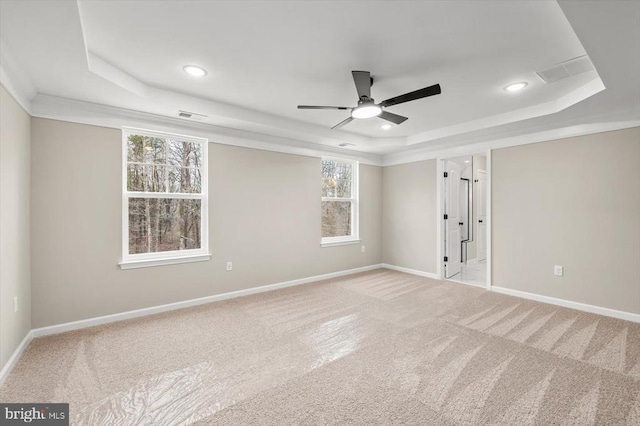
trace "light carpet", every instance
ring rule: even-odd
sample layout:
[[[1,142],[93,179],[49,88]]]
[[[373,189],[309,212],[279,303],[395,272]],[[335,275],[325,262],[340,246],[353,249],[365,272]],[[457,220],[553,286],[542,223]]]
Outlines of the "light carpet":
[[[71,423],[83,425],[259,424],[263,425],[374,424],[466,425],[640,425],[640,324],[619,320],[498,294],[477,288],[382,269],[360,274],[37,339],[33,340],[0,391],[0,402],[69,402]]]

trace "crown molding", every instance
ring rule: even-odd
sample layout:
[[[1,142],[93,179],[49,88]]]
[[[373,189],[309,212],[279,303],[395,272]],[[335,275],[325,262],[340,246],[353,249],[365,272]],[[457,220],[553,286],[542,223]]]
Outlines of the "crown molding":
[[[24,110],[30,115],[32,111],[31,106],[31,99],[36,96],[36,91],[34,86],[24,73],[19,72],[20,68],[17,64],[15,57],[5,43],[0,37],[0,83],[13,97]]]
[[[433,147],[384,155],[382,166],[389,166],[409,163],[440,158],[453,157],[476,154],[490,150],[550,141],[591,134],[619,130],[636,127],[640,127],[640,118],[632,120],[578,124],[541,131],[476,143],[471,143],[449,148]]]
[[[242,130],[187,120],[81,101],[47,95],[38,94],[31,103],[33,117],[50,119],[120,129],[124,127],[151,128],[158,131],[187,134],[194,136],[208,138],[209,142],[291,154],[315,157],[330,155],[355,160],[365,164],[378,166],[382,165],[382,156],[370,153],[364,153],[348,149],[335,148],[328,146],[287,138]]]
[[[433,130],[414,135],[407,138],[407,146],[415,145],[444,138],[477,131],[512,123],[545,116],[559,112],[588,98],[604,90],[605,86],[595,71],[593,71],[594,77],[580,86],[568,93],[556,99],[546,102],[533,105],[523,108],[491,116],[484,117],[450,126],[438,128]]]
[[[451,147],[443,144],[383,155],[364,153],[349,149],[340,149],[298,140],[175,118],[47,95],[38,94],[31,102],[32,116],[42,118],[120,129],[125,126],[143,128],[152,128],[159,131],[188,134],[195,136],[208,138],[210,142],[298,155],[317,157],[331,155],[359,161],[364,164],[379,166],[389,166],[445,157],[468,155],[489,150],[549,141],[640,126],[640,119],[635,119],[616,121],[602,121],[613,117],[588,118],[588,123],[569,124],[554,128],[501,138],[495,137],[488,141],[473,141],[471,134],[467,141],[459,142],[457,146]],[[638,117],[634,111],[625,116]]]

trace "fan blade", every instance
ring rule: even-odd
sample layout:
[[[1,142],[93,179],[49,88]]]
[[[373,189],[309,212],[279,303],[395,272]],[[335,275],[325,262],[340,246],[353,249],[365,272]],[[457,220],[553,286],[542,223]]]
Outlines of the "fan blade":
[[[349,109],[349,107],[331,106],[318,106],[302,105],[298,105],[297,109],[321,109],[340,110],[345,110]]]
[[[359,99],[363,97],[370,98],[371,96],[370,92],[371,86],[371,81],[370,72],[366,71],[352,71],[353,78],[355,83]]]
[[[353,119],[351,116],[336,125],[331,128],[333,129],[331,130],[340,128],[347,124],[353,120]]]
[[[402,116],[385,111],[383,111],[378,117],[383,119],[394,123],[398,125],[402,123],[408,119],[407,117]]]
[[[431,86],[408,93],[391,98],[381,102],[379,105],[385,107],[391,106],[419,99],[430,96],[437,95],[441,93],[441,89],[439,83]]]

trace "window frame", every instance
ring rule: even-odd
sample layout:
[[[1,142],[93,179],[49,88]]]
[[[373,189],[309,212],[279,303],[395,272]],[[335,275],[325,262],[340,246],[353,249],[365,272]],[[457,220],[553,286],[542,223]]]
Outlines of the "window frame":
[[[208,139],[200,137],[129,127],[122,127],[122,134],[122,216],[122,259],[119,265],[121,269],[127,269],[211,260],[211,256],[209,252],[208,211]],[[128,155],[128,139],[130,135],[137,135],[167,139],[172,138],[187,142],[201,144],[202,152],[201,187],[201,193],[181,193],[159,192],[128,191],[127,185]],[[176,250],[160,252],[129,254],[129,200],[132,198],[177,199],[199,199],[201,208],[200,217],[201,221],[200,228],[200,234],[201,247],[197,249]]]
[[[326,160],[352,164],[352,170],[351,193],[351,198],[339,197],[323,197],[321,188],[321,206],[323,201],[351,201],[351,235],[334,237],[321,237],[321,247],[327,247],[360,243],[359,230],[359,161],[344,158],[328,156],[321,156],[321,174],[322,172],[322,161]],[[322,215],[320,220],[321,236],[322,234]],[[321,176],[321,185],[322,183],[322,174]]]

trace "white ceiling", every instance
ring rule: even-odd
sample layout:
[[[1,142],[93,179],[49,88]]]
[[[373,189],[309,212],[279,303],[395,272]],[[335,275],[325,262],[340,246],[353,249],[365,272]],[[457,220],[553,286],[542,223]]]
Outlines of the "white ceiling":
[[[640,2],[636,1],[477,1],[348,1],[334,2],[312,1],[0,1],[0,27],[3,68],[13,70],[36,104],[44,94],[172,117],[185,110],[207,115],[203,123],[334,147],[343,141],[355,144],[350,149],[379,154],[454,145],[589,122],[640,119]],[[386,132],[380,129],[382,119],[357,120],[335,132],[329,129],[348,116],[348,111],[312,111],[295,109],[298,104],[354,106],[358,101],[350,70],[369,70],[375,79],[371,95],[378,101],[439,82],[443,94],[392,107],[388,111],[410,117],[406,122]],[[534,72],[587,53],[597,70],[546,85]],[[206,77],[198,80],[183,73],[182,66],[195,63],[209,70]],[[504,92],[503,86],[515,81],[528,81],[529,87],[516,94]]]

